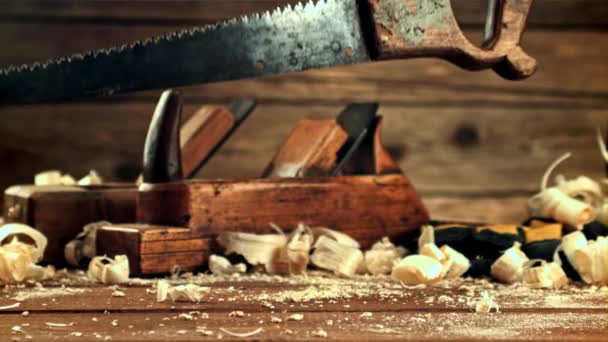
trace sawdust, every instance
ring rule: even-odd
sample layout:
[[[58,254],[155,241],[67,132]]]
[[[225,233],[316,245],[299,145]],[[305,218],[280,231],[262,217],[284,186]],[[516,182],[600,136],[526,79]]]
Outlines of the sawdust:
[[[61,288],[44,288],[31,287],[18,291],[14,293],[13,299],[19,301],[23,301],[32,299],[49,298],[53,298],[63,296],[70,296],[84,293],[92,291],[90,289],[82,288],[73,288],[69,287]]]

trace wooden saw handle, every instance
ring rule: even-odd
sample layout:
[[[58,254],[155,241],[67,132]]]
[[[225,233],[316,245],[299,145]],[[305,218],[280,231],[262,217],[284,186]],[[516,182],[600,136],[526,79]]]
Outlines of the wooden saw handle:
[[[490,0],[486,37],[489,32],[492,39],[488,39],[481,48],[474,45],[465,37],[458,25],[449,0],[366,0],[370,5],[373,29],[376,38],[377,59],[394,59],[420,57],[439,57],[468,70],[479,70],[491,68],[501,76],[507,79],[522,79],[530,76],[536,71],[537,61],[525,53],[520,46],[520,41],[524,32],[529,11],[533,0]]]

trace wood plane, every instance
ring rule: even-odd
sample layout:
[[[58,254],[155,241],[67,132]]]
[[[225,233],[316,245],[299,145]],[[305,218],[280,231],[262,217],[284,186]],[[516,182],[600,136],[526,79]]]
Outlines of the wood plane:
[[[115,224],[101,228],[97,233],[97,252],[110,256],[124,254],[128,256],[132,275],[149,275],[167,273],[174,269],[191,270],[204,268],[210,254],[222,252],[215,239],[219,233],[231,231],[254,233],[271,233],[270,222],[288,230],[301,222],[313,226],[325,226],[345,232],[358,240],[365,249],[386,235],[397,242],[408,233],[416,230],[429,219],[427,211],[413,186],[383,146],[380,140],[382,118],[375,115],[375,109],[373,119],[363,126],[359,134],[338,120],[302,120],[292,132],[264,172],[262,178],[227,180],[187,180],[160,182],[145,182],[140,185],[137,200],[137,223]]]
[[[42,232],[49,239],[43,261],[60,266],[65,265],[64,246],[80,232],[86,224],[99,221],[120,222],[131,222],[136,220],[137,183],[105,183],[101,185],[73,186],[53,185],[17,185],[9,187],[4,194],[3,216],[6,222],[20,222],[34,227]],[[178,170],[180,178],[191,178],[212,155],[217,145],[221,145],[226,136],[230,134],[251,111],[254,105],[252,101],[237,99],[229,106],[204,106],[197,110],[180,128],[182,138],[179,143],[181,159]],[[169,89],[163,93],[156,106],[155,113],[166,113],[160,116],[178,116],[182,109],[181,100],[178,93]],[[158,126],[152,123],[151,129]]]

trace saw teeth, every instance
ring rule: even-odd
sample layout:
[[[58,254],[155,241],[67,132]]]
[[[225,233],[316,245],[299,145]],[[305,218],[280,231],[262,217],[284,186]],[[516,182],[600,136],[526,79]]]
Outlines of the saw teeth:
[[[290,4],[283,7],[279,7],[271,13],[267,11],[262,14],[255,14],[233,18],[213,24],[202,26],[198,26],[177,31],[158,36],[145,39],[126,44],[105,49],[92,50],[65,57],[27,64],[17,65],[10,65],[0,70],[0,75],[5,76],[22,72],[33,72],[39,69],[45,69],[54,65],[58,65],[83,60],[89,57],[95,58],[104,55],[108,56],[116,53],[120,53],[128,49],[132,49],[158,43],[165,41],[170,41],[197,34],[219,29],[228,26],[255,21],[271,23],[276,19],[287,13],[298,12],[302,14],[310,14],[307,12],[319,11],[329,6],[334,6],[338,4],[333,0],[319,1],[315,4],[312,0],[307,2],[304,7],[300,4],[296,5],[293,9]]]

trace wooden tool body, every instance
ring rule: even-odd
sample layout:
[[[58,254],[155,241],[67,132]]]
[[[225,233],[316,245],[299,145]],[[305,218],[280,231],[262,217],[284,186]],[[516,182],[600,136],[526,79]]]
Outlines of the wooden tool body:
[[[43,261],[58,266],[65,266],[64,246],[81,232],[85,224],[98,221],[121,222],[136,222],[136,206],[138,187],[136,183],[106,183],[102,185],[80,186],[15,185],[5,190],[3,216],[6,222],[17,222],[26,224],[40,230],[48,239],[48,244]],[[203,106],[181,125],[180,131],[181,139],[178,146],[181,150],[180,167],[180,177],[190,177],[196,172],[200,164],[207,159],[213,149],[234,126],[233,114],[226,106]],[[181,106],[178,93],[167,90],[157,106],[157,110],[169,111],[167,116],[176,118],[179,125]],[[155,126],[154,121],[151,126]]]
[[[324,226],[345,232],[360,242],[363,249],[367,248],[386,235],[396,242],[407,233],[415,230],[429,219],[426,209],[412,185],[380,142],[381,117],[378,117],[361,147],[345,167],[341,176],[318,176],[329,171],[336,160],[336,154],[345,140],[345,134],[334,120],[303,120],[296,127],[264,173],[272,178],[203,181],[195,180],[161,183],[144,183],[140,185],[137,200],[137,216],[139,224],[117,224],[100,229],[97,234],[97,251],[110,256],[124,253],[128,256],[132,273],[142,275],[166,273],[177,267],[181,270],[191,270],[204,267],[210,254],[222,252],[215,240],[218,234],[225,232],[272,233],[270,222],[289,230],[301,222],[311,226]],[[276,170],[285,171],[291,177],[280,177]],[[309,177],[294,176],[315,174]]]

